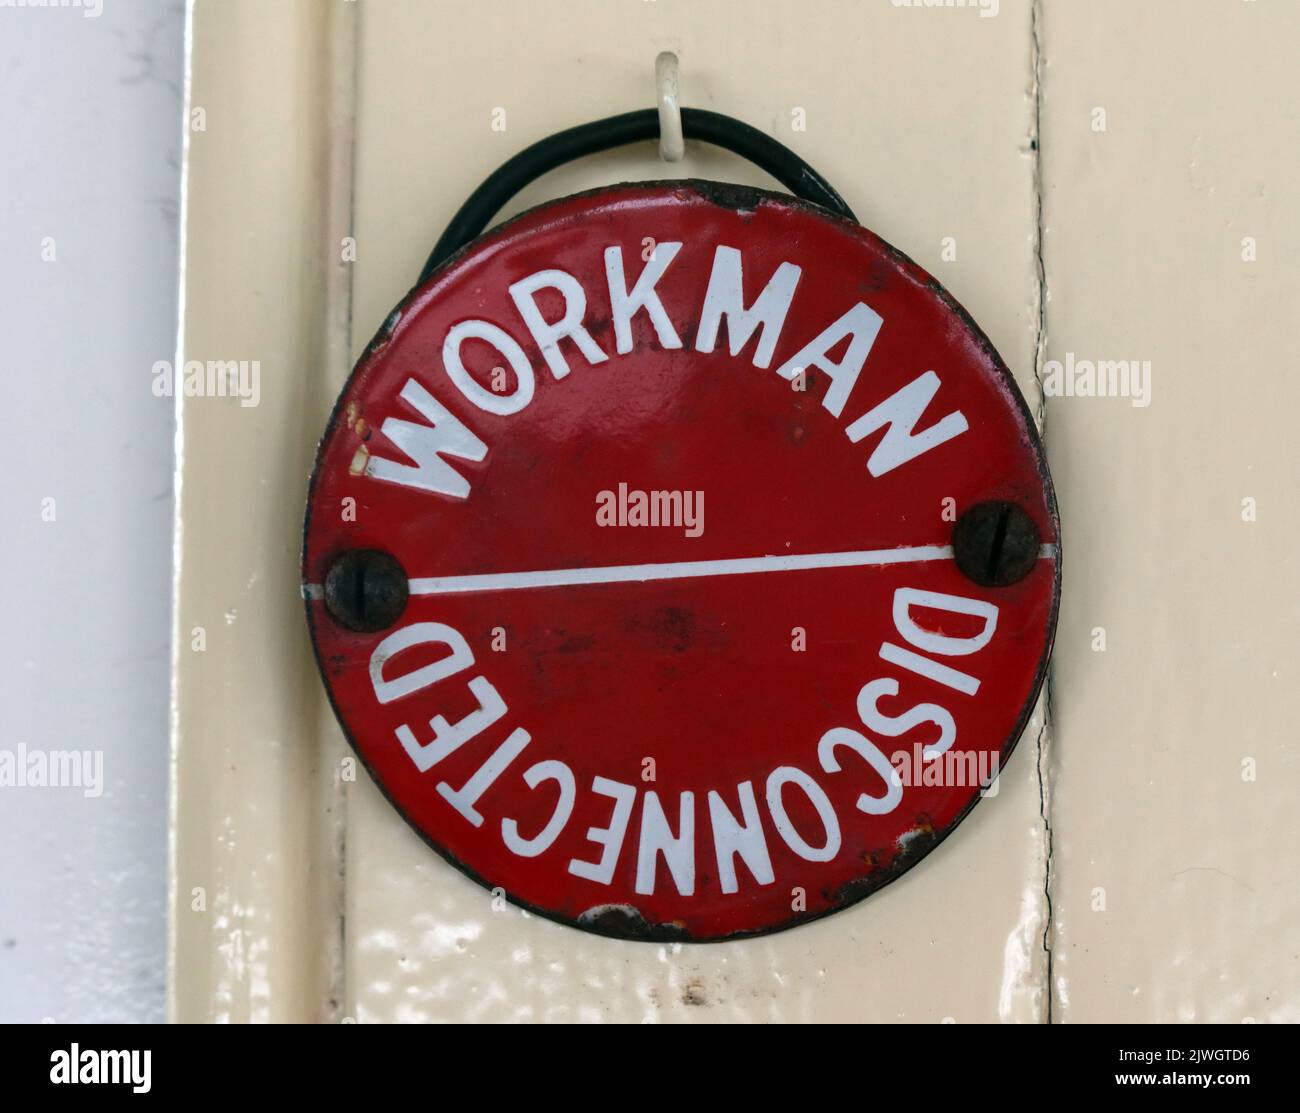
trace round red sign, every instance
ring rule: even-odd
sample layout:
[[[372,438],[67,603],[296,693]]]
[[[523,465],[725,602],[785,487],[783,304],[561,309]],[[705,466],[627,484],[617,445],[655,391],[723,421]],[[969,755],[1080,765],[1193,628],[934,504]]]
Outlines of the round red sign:
[[[544,205],[476,240],[404,300],[366,350],[340,399],[318,455],[309,501],[303,568],[309,627],[334,709],[358,755],[398,810],[439,853],[482,884],[537,913],[604,934],[643,939],[715,940],[782,929],[848,906],[888,882],[929,852],[991,787],[1031,712],[1050,654],[1059,584],[1058,529],[1048,471],[1026,407],[1001,359],[959,306],[921,269],[858,225],[786,196],[710,183],[680,182],[614,187]]]

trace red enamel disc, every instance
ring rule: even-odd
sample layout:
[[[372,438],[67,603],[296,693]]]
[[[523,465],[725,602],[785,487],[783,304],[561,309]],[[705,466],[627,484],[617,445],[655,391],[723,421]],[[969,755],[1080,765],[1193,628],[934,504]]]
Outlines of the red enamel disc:
[[[996,351],[934,279],[863,228],[784,195],[678,181],[610,188],[544,205],[478,239],[405,299],[355,367],[320,447],[309,502],[302,575],[313,642],[334,709],[356,752],[399,812],[444,857],[483,885],[538,913],[594,931],[631,938],[713,940],[782,929],[853,904],[918,861],[955,827],[1008,756],[1031,711],[1050,653],[1059,584],[1059,533],[1047,467],[1025,405]]]

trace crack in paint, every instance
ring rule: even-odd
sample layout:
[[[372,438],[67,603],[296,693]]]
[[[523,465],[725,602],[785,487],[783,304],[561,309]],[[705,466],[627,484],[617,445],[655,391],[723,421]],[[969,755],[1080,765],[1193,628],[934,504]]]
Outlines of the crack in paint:
[[[1034,358],[1034,376],[1038,391],[1036,421],[1046,451],[1047,398],[1043,375],[1047,343],[1047,278],[1044,242],[1044,197],[1042,152],[1043,52],[1042,30],[1043,0],[1033,0],[1031,11],[1032,90],[1033,108],[1030,143],[1033,160],[1033,186],[1035,206],[1034,248],[1037,277],[1037,317]],[[1043,829],[1044,847],[1042,888],[1046,911],[1041,945],[1046,957],[1045,1022],[1052,1025],[1055,994],[1054,975],[1054,914],[1052,894],[1053,836],[1051,817],[1051,781],[1046,765],[1046,744],[1050,739],[1052,676],[1050,665],[1043,687],[1043,720],[1036,741],[1036,764],[1039,794],[1039,811]]]
[[[1031,10],[1032,73],[1033,114],[1030,139],[1033,167],[1032,177],[1035,205],[1034,249],[1037,277],[1037,314],[1034,359],[1034,376],[1038,390],[1036,417],[1040,438],[1045,437],[1046,395],[1043,374],[1047,342],[1047,282],[1044,251],[1044,193],[1043,189],[1041,120],[1042,112],[1042,47],[1040,25],[1042,14],[1042,0],[1034,0]]]
[[[1044,696],[1044,717],[1036,742],[1038,783],[1040,799],[1040,815],[1044,831],[1043,892],[1046,908],[1042,940],[1042,946],[1046,956],[1046,1023],[1053,1024],[1054,974],[1053,932],[1054,928],[1053,904],[1051,889],[1052,874],[1053,840],[1050,812],[1050,781],[1044,770],[1045,749],[1044,738],[1048,733],[1050,718],[1050,691]]]

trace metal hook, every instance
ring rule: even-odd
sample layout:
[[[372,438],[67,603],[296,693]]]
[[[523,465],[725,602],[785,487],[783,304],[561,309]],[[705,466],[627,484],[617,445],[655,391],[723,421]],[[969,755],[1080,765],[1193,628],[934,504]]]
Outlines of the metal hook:
[[[679,96],[679,60],[675,53],[667,51],[659,53],[655,61],[655,73],[656,93],[660,132],[659,149],[661,158],[668,162],[680,161],[684,156],[684,139]]]

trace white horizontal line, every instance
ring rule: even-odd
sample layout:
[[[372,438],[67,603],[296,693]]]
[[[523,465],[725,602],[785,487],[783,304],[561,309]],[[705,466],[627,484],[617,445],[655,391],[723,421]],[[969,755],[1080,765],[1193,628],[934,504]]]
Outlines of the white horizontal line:
[[[884,565],[952,559],[952,546],[931,545],[872,550],[754,557],[468,575],[411,579],[408,587],[412,595],[430,595],[543,587],[635,582],[773,572]],[[1040,557],[1055,556],[1055,545],[1043,545]]]

